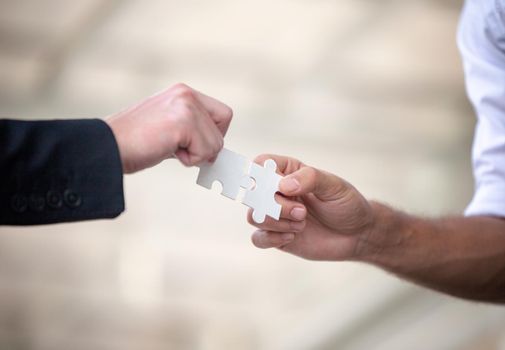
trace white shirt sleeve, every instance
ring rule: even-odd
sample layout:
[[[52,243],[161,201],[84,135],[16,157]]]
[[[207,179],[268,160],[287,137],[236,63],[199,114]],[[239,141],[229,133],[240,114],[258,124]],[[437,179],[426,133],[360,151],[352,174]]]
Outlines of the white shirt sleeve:
[[[458,32],[458,45],[462,56],[466,80],[466,88],[478,118],[473,146],[472,157],[475,182],[475,192],[472,200],[465,212],[466,216],[483,215],[505,217],[505,43],[504,24],[505,14],[501,8],[505,0],[467,0],[462,15]]]

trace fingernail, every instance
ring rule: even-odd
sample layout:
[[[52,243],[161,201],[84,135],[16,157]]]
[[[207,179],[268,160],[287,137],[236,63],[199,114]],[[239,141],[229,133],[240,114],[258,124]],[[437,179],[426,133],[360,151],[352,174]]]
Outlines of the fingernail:
[[[300,188],[300,183],[295,179],[293,178],[283,179],[282,184],[283,190],[286,192],[294,192]]]
[[[297,232],[299,232],[303,230],[305,226],[305,223],[303,222],[291,222],[290,225],[291,229],[292,229]]]
[[[290,213],[291,217],[297,220],[301,220],[305,219],[306,213],[306,208],[296,207],[292,209]]]
[[[289,242],[293,240],[295,236],[293,233],[285,233],[281,235],[281,237],[284,242]]]

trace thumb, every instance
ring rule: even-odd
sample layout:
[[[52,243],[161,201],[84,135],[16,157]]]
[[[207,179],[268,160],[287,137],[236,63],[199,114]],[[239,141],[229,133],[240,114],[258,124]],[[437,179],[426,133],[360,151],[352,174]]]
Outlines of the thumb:
[[[339,197],[349,187],[346,181],[332,174],[317,169],[312,167],[303,167],[291,174],[284,177],[279,184],[279,191],[286,196],[299,196],[312,193],[318,198],[322,200],[331,200]]]

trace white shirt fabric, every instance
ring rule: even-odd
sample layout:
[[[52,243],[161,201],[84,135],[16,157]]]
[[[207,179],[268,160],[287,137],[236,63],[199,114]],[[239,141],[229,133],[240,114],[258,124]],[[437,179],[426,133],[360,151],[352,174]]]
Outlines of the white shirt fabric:
[[[472,200],[465,212],[466,216],[483,215],[505,217],[505,11],[505,0],[466,0],[459,26],[458,35],[458,44],[462,57],[466,80],[466,87],[468,95],[474,107],[478,119],[476,128],[472,154],[473,167],[475,180],[475,192]]]

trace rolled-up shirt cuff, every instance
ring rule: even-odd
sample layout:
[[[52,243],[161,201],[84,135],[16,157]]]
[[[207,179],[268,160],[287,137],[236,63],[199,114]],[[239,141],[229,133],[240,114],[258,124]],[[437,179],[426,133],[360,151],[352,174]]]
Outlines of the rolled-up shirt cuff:
[[[486,216],[505,217],[505,183],[489,183],[487,184],[480,184],[477,189],[472,200],[464,212],[465,216]]]

